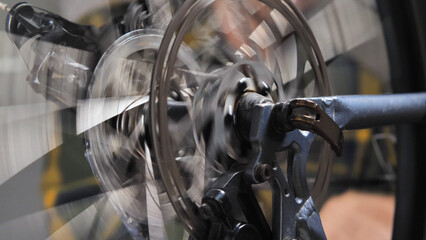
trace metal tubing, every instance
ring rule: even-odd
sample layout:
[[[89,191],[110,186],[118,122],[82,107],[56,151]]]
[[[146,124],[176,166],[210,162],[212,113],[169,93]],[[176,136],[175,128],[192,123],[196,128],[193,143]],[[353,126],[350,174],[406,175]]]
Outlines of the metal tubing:
[[[426,120],[426,93],[415,93],[411,94],[374,95],[359,95],[337,96],[312,98],[308,98],[321,106],[324,110],[342,129],[349,130],[368,128],[378,126],[417,122]]]

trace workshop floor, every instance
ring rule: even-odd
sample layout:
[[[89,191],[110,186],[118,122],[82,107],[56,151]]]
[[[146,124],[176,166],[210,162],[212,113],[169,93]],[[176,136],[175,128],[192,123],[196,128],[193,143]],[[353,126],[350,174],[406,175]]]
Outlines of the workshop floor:
[[[376,194],[353,191],[347,191],[344,194],[332,197],[325,204],[320,213],[326,235],[329,240],[339,239],[340,240],[349,239],[353,240],[362,239],[391,239],[392,234],[395,199],[394,195],[388,195]]]

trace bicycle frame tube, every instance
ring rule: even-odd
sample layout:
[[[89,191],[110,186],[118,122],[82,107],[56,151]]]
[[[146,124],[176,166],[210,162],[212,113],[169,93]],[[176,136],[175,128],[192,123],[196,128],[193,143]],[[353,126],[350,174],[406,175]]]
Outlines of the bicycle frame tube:
[[[426,93],[415,93],[411,94],[374,95],[360,95],[338,96],[311,98],[307,99],[317,103],[343,130],[351,130],[367,128],[378,126],[418,122],[426,119]]]

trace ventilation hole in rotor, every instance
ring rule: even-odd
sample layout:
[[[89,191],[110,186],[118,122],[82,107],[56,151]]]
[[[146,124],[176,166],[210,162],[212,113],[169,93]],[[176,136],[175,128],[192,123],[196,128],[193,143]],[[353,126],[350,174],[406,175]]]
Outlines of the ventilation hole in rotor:
[[[270,178],[272,173],[272,170],[268,168],[265,168],[264,173],[263,174],[265,178]]]
[[[289,197],[290,195],[288,188],[284,188],[283,194],[284,192],[285,197]]]
[[[320,118],[320,114],[316,114],[316,116],[315,120],[318,121],[319,121],[321,117]]]

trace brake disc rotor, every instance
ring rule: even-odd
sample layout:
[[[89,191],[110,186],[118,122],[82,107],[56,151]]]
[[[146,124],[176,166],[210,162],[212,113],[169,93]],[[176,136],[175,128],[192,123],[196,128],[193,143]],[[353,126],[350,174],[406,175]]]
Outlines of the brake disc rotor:
[[[234,117],[232,108],[244,92],[238,89],[238,82],[246,78],[251,80],[246,82],[247,91],[260,91],[257,83],[268,82],[268,77],[259,80],[245,74],[239,67],[248,60],[256,62],[255,69],[267,69],[271,78],[265,87],[271,89],[269,94],[274,101],[298,97],[331,94],[324,62],[314,37],[303,17],[290,1],[262,1],[266,4],[256,4],[252,1],[196,1],[192,0],[183,4],[169,25],[159,50],[152,78],[150,104],[150,122],[152,142],[162,179],[165,189],[176,212],[188,231],[197,238],[203,238],[206,228],[198,213],[199,201],[189,194],[182,172],[182,164],[178,160],[182,148],[191,149],[184,153],[187,159],[197,159],[199,174],[204,175],[203,187],[217,176],[207,170],[212,167],[213,172],[219,173],[231,165],[228,158],[238,161],[245,157],[240,151],[238,136],[234,136],[232,118]],[[224,45],[217,46],[217,51],[207,51],[209,40],[197,39],[195,46],[206,44],[205,50],[198,55],[196,60],[203,61],[200,65],[206,65],[205,61],[215,59],[214,66],[208,65],[203,69],[209,77],[198,77],[197,81],[199,88],[187,96],[181,104],[185,105],[188,113],[185,123],[186,128],[179,128],[180,132],[171,131],[168,110],[173,107],[168,98],[176,61],[176,55],[182,43],[189,33],[195,29],[204,29],[208,24],[213,30],[205,35],[217,35],[225,39]],[[278,59],[287,54],[282,46],[288,38],[288,33],[278,31],[277,27],[283,20],[294,33],[294,46],[296,50],[296,60],[295,73],[292,79],[284,79]],[[316,180],[311,189],[314,200],[320,199],[328,184],[331,163],[330,154],[325,153],[325,158],[320,161]],[[263,29],[256,28],[248,34],[237,27],[223,33],[216,29],[225,27],[219,23],[212,23],[205,19],[212,18],[219,21],[230,16],[223,16],[227,10],[232,11],[238,23],[250,26],[251,20],[259,22]],[[264,44],[268,30],[274,34],[275,43]],[[186,83],[178,84],[183,92],[188,87]],[[311,79],[306,79],[305,71],[313,73]],[[227,56],[221,57],[221,51],[227,51]],[[192,130],[192,140],[186,131]],[[324,148],[324,152],[329,152],[329,148]],[[247,16],[256,16],[253,20]],[[218,59],[227,59],[221,63]],[[249,12],[246,17],[242,12]],[[184,139],[175,135],[186,136]],[[221,162],[221,158],[228,159]],[[232,30],[238,31],[236,35]],[[250,14],[250,12],[262,14]]]
[[[206,226],[198,212],[205,186],[236,162],[245,162],[244,143],[236,131],[235,109],[239,100],[247,92],[258,92],[274,102],[296,97],[330,94],[324,62],[312,34],[301,16],[291,3],[281,3],[273,1],[265,1],[268,5],[256,4],[252,1],[186,1],[175,15],[163,37],[160,32],[153,30],[138,30],[122,36],[103,56],[95,71],[88,97],[90,101],[80,114],[90,126],[81,126],[82,131],[89,129],[86,133],[88,159],[103,188],[108,191],[120,189],[112,198],[132,232],[141,232],[148,237],[150,211],[155,208],[156,218],[168,220],[178,217],[188,232],[198,238],[202,238],[206,232]],[[222,9],[231,9],[231,13],[249,12],[255,10],[263,13],[259,15],[248,13],[234,20],[241,25],[262,18],[267,23],[253,30],[240,32],[238,37],[233,36],[232,31],[222,32],[223,25],[214,23]],[[312,192],[312,196],[323,194],[328,181],[327,170],[330,166],[330,159],[322,159]],[[264,31],[274,31],[276,41],[264,46]],[[288,61],[297,63],[293,70],[278,60],[287,55]],[[182,43],[188,32],[199,37],[192,41],[187,39],[188,45]],[[277,33],[277,26],[281,23],[287,23],[289,30]],[[306,71],[313,72],[314,77],[306,78]],[[217,38],[204,39],[202,34]],[[172,205],[174,210],[164,212]],[[294,54],[287,54],[289,48]],[[205,33],[199,29],[209,29]]]
[[[149,213],[153,206],[167,208],[167,201],[159,202],[165,194],[159,186],[157,190],[158,175],[157,170],[151,159],[147,134],[147,104],[149,96],[150,79],[156,53],[162,38],[161,32],[156,30],[137,30],[123,36],[116,41],[103,56],[95,70],[91,85],[89,89],[88,97],[83,106],[79,107],[78,117],[87,125],[77,127],[82,131],[89,129],[85,132],[86,148],[86,155],[95,174],[104,190],[111,193],[111,198],[120,212],[127,227],[137,236],[141,234],[145,236],[151,235],[149,228],[153,227],[155,220],[161,219],[161,211],[157,209],[158,216]],[[189,50],[180,52],[179,57],[185,63],[180,65],[180,69],[187,70],[186,65],[196,70],[196,63],[192,61]],[[175,78],[184,78],[185,72],[176,74]],[[168,214],[170,219],[174,218],[174,214]]]

